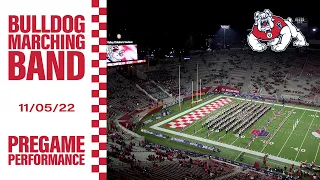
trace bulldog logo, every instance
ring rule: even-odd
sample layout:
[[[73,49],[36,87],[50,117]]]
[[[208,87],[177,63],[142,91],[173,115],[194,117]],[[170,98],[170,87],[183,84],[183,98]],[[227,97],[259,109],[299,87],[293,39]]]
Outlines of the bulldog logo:
[[[247,37],[247,40],[249,45],[253,51],[262,52],[266,50],[269,45],[273,51],[278,52],[285,51],[288,46],[291,42],[292,38],[296,40],[292,44],[297,47],[309,46],[304,36],[296,26],[292,22],[291,18],[284,19],[278,16],[273,15],[270,10],[267,9],[262,12],[255,12],[254,17],[255,22],[253,26],[252,30]],[[267,44],[263,43],[266,42]]]

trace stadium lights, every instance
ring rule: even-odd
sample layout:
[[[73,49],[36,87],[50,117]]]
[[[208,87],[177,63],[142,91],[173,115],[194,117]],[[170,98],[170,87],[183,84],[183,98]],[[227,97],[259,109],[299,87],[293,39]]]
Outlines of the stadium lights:
[[[224,31],[224,50],[226,47],[225,34],[225,30],[230,28],[230,25],[221,25],[221,27]]]
[[[221,28],[225,29],[229,29],[230,27],[230,25],[221,25]]]
[[[312,30],[313,34],[312,32],[313,36],[314,40],[315,38],[315,37],[317,29],[315,28],[313,28]]]

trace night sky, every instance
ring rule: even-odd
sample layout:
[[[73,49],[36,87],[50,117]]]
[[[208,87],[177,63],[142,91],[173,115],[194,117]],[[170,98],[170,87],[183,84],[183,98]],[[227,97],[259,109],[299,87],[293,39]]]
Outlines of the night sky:
[[[114,0],[108,0],[108,34],[117,34],[120,29],[126,29],[127,33],[132,34],[135,38],[141,39],[142,34],[146,37],[155,39],[165,32],[173,36],[178,36],[182,34],[197,33],[214,33],[219,29],[221,24],[229,24],[233,30],[245,33],[247,29],[251,28],[254,22],[253,16],[255,11],[262,11],[269,8],[274,14],[285,18],[290,17],[294,18],[300,16],[308,18],[310,28],[320,28],[320,8],[316,5],[299,3],[300,1],[292,2],[287,9],[280,7],[285,7],[289,5],[277,4],[273,7],[267,4],[274,4],[278,1],[259,1],[259,5],[250,4],[243,1],[239,2],[227,1],[203,1],[199,0],[195,1],[164,1]]]

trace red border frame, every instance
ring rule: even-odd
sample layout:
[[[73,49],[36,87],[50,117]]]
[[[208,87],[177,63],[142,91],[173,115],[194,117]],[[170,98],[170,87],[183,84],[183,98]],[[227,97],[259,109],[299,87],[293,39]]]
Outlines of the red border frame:
[[[121,62],[111,63],[107,63],[107,65],[108,67],[113,66],[125,65],[129,64],[133,64],[142,63],[146,62],[146,60],[134,60],[132,61]]]
[[[91,16],[91,22],[99,29],[92,29],[91,33],[91,37],[97,40],[98,44],[93,44],[91,48],[92,54],[93,52],[93,57],[98,57],[91,60],[92,73],[91,80],[95,88],[92,89],[91,94],[93,101],[92,105],[91,110],[93,114],[93,118],[91,121],[91,125],[96,133],[91,136],[91,142],[95,145],[96,149],[92,149],[91,156],[93,159],[97,159],[97,163],[91,165],[91,173],[98,173],[98,180],[107,180],[107,68],[106,59],[107,55],[106,51],[107,35],[107,1],[103,0],[91,0],[91,5],[93,9],[96,13]],[[95,25],[98,23],[98,26]]]

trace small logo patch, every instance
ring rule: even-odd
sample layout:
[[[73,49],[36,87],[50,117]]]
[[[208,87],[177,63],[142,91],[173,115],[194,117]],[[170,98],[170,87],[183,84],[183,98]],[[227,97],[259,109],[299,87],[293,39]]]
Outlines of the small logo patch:
[[[267,33],[267,37],[270,38],[272,38],[272,33]]]
[[[250,133],[250,134],[258,136],[265,137],[269,135],[269,132],[266,131],[261,129],[257,130],[258,129],[253,129]]]

